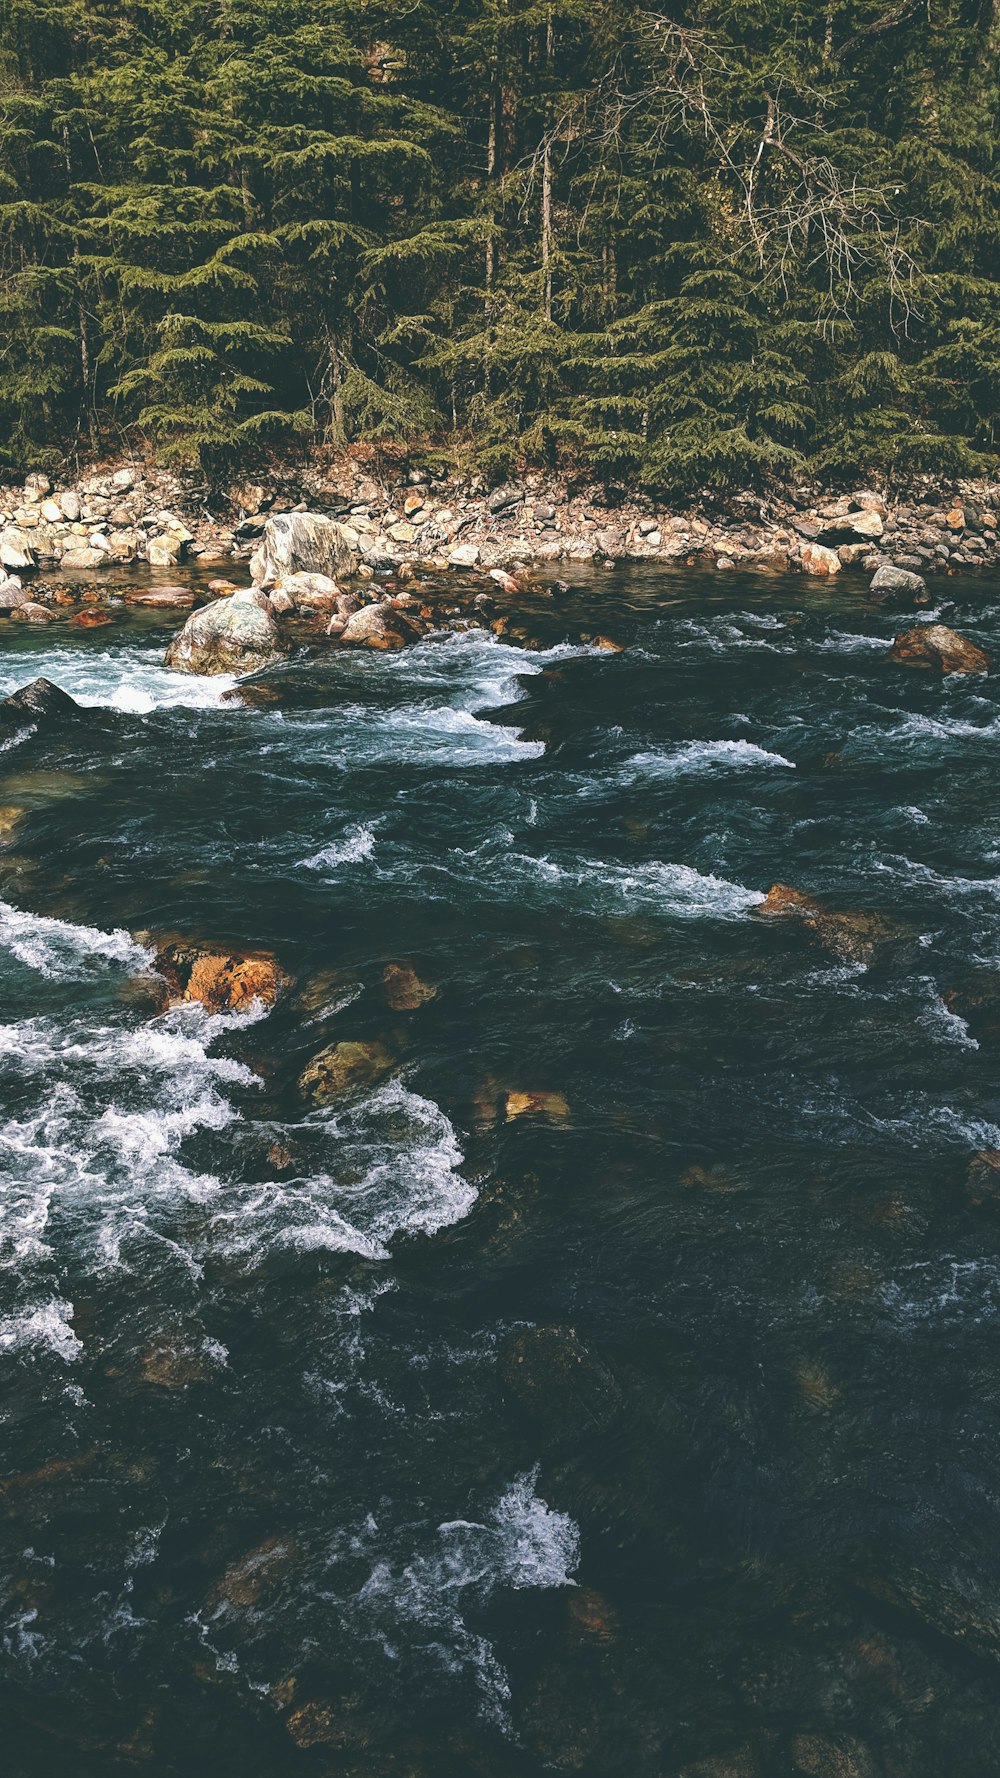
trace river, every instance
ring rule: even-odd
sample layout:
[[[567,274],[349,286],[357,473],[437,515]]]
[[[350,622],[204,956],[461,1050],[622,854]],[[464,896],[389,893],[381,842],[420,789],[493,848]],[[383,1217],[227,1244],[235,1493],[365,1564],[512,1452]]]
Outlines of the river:
[[[93,632],[4,626],[0,694],[44,673],[89,708],[80,722],[27,734],[0,754],[0,805],[23,810],[0,848],[0,1352],[5,1480],[0,1481],[0,1693],[10,1778],[111,1773],[540,1778],[542,1773],[714,1778],[937,1778],[1000,1772],[999,1230],[991,1197],[965,1184],[971,1154],[1000,1147],[1000,707],[996,680],[933,677],[887,665],[887,643],[908,620],[869,603],[862,582],[633,568],[580,574],[569,598],[528,600],[535,652],[478,631],[428,639],[398,654],[332,653],[264,675],[278,701],[255,709],[222,700],[229,683],[167,673],[159,662],[173,622],[137,615]],[[154,1016],[140,991],[153,936],[170,933],[270,947],[295,984],[267,1016],[214,1016],[193,1005]],[[309,1107],[295,1083],[312,1055],[335,1038],[381,1043],[394,1064],[381,1083],[336,1109]],[[807,920],[758,917],[773,882],[884,920],[883,940],[860,960]],[[932,583],[943,619],[1000,655],[1000,582],[977,578]],[[410,1011],[387,1006],[383,970],[407,964],[437,993]]]

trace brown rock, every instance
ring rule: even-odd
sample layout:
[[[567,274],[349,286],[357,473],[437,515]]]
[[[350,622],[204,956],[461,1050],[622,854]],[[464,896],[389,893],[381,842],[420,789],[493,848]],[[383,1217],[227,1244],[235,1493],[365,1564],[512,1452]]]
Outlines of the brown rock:
[[[10,611],[10,620],[16,622],[22,622],[34,624],[47,624],[53,621],[53,614],[44,606],[29,600],[24,602]]]
[[[957,504],[947,512],[945,521],[950,530],[957,531],[961,530],[965,527],[966,516],[963,508]]]
[[[860,1742],[851,1737],[837,1742],[820,1735],[803,1734],[793,1737],[790,1751],[793,1770],[810,1778],[877,1778],[878,1768],[869,1750]]]
[[[22,807],[15,805],[2,805],[0,809],[0,841],[7,838],[23,818],[26,812]]]
[[[71,620],[71,625],[82,628],[93,628],[106,626],[114,622],[110,613],[92,608],[79,611]]]
[[[986,673],[991,665],[990,657],[967,639],[944,625],[932,624],[902,632],[896,638],[887,658],[894,663],[924,669],[936,670],[945,674],[960,673]]]
[[[227,1570],[213,1589],[212,1600],[243,1608],[256,1607],[280,1582],[297,1555],[297,1546],[291,1537],[272,1536],[250,1551]]]
[[[966,1195],[970,1203],[975,1206],[994,1205],[1000,1202],[1000,1150],[990,1149],[977,1152],[970,1157],[966,1175]]]
[[[774,884],[763,901],[753,910],[756,916],[767,918],[798,918],[806,925],[824,947],[845,962],[869,966],[878,945],[891,935],[891,929],[882,916],[862,910],[830,912],[810,896],[787,885]]]
[[[382,1044],[374,1042],[341,1041],[328,1046],[317,1055],[300,1076],[299,1085],[303,1092],[319,1104],[327,1104],[348,1097],[373,1085],[390,1073],[394,1065],[393,1059]]]
[[[437,996],[437,987],[420,979],[410,964],[403,963],[390,963],[385,966],[382,979],[388,1004],[394,1011],[414,1010]]]
[[[161,609],[189,609],[194,606],[195,596],[192,590],[177,586],[145,589],[125,593],[124,597],[126,604]]]
[[[213,1012],[247,1012],[260,1001],[267,1006],[273,1005],[290,980],[270,953],[254,951],[225,951],[196,946],[184,940],[172,940],[161,945],[156,952],[155,967],[167,983],[168,1005],[197,1001]]]
[[[611,652],[623,652],[622,645],[614,641],[610,638],[604,635],[599,635],[594,638],[593,646],[604,651]]]
[[[809,542],[805,544],[801,552],[801,565],[804,572],[817,576],[830,576],[840,572],[841,564],[839,557],[835,551],[821,544]]]
[[[523,1116],[543,1116],[560,1123],[567,1122],[571,1115],[569,1104],[562,1094],[548,1091],[513,1091],[506,1094],[505,1107],[507,1120],[512,1121]]]

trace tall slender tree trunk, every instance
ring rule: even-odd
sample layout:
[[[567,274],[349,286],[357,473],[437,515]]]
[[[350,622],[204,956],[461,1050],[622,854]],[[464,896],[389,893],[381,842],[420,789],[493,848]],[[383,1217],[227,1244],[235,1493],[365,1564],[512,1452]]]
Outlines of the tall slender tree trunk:
[[[74,303],[76,314],[83,400],[81,418],[86,415],[86,424],[92,450],[95,457],[99,454],[99,442],[86,314],[79,261],[79,245],[74,237],[73,255]],[[64,122],[62,130],[65,168],[68,182],[72,180],[72,160],[68,125]]]
[[[544,132],[542,170],[541,262],[543,278],[543,313],[547,322],[552,321],[552,243],[553,239],[552,220],[552,145],[551,141],[553,114],[551,95],[547,92],[544,114]],[[551,77],[554,46],[554,25],[550,8],[546,28],[546,46],[545,75],[547,86]]]

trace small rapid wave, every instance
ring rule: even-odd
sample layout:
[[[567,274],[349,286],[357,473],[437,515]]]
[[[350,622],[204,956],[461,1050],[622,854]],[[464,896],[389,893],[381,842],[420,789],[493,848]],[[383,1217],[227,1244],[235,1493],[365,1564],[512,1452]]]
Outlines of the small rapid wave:
[[[153,955],[123,931],[104,932],[95,928],[22,911],[5,902],[0,902],[0,950],[6,949],[21,962],[44,976],[64,980],[80,979],[109,967],[129,966],[135,969],[147,968]]]
[[[794,770],[794,763],[780,754],[769,751],[749,741],[741,740],[693,741],[676,748],[653,752],[637,753],[625,762],[624,771],[656,778],[708,774],[726,770],[741,771],[772,767]]]
[[[159,646],[155,653],[149,648],[126,643],[118,646],[98,648],[60,644],[9,660],[0,667],[0,696],[7,695],[33,676],[46,676],[85,707],[104,708],[130,714],[149,714],[159,709],[184,708],[199,710],[226,709],[222,695],[237,682],[230,675],[204,676],[169,671],[160,664]]]

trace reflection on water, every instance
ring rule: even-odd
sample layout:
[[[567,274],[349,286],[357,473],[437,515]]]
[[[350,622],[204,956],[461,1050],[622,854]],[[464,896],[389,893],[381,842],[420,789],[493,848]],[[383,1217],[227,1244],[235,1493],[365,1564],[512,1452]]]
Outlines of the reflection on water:
[[[863,586],[637,569],[582,577],[570,600],[524,602],[539,648],[528,654],[481,632],[428,640],[400,654],[300,657],[265,676],[276,701],[248,709],[161,667],[164,625],[134,613],[97,632],[2,630],[0,693],[45,672],[87,707],[79,724],[27,733],[0,758],[0,1368],[6,1463],[0,1485],[0,1675],[11,1773],[206,1773],[521,1778],[549,1770],[640,1778],[935,1778],[1000,1770],[1000,1521],[994,1473],[1000,1418],[1000,1088],[1000,819],[996,682],[931,679],[887,666],[894,616],[867,604]],[[151,1011],[145,933],[270,946],[295,984],[268,1015]],[[297,1084],[315,1053],[334,1043],[377,1046],[381,1072],[348,1099],[317,1108]],[[756,915],[773,882],[805,889],[825,909],[878,914],[877,942],[850,948],[850,926]],[[944,617],[1000,656],[1000,587],[950,580]],[[618,655],[587,644],[600,631],[626,645]]]

